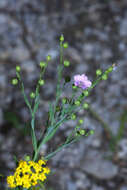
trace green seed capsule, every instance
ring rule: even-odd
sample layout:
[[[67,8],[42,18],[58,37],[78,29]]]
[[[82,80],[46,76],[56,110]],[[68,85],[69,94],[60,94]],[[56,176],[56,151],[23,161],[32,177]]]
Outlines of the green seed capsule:
[[[19,72],[20,72],[21,69],[20,66],[16,66],[16,71]]]
[[[15,78],[16,79],[12,79],[12,83],[13,85],[17,85],[18,84],[18,80]]]
[[[84,109],[88,109],[89,106],[88,103],[84,103],[83,106]]]
[[[79,106],[81,102],[77,100],[76,102],[75,100],[75,105]]]
[[[84,93],[84,96],[88,96],[89,94],[90,93],[86,90],[82,93]]]
[[[102,74],[102,71],[99,69],[96,70],[96,75],[99,76]]]
[[[79,131],[81,135],[85,135],[85,130],[82,129]]]
[[[90,130],[89,132],[91,136],[92,135],[94,134],[94,130]]]
[[[102,76],[102,80],[107,80],[108,76],[107,78],[107,74],[103,74]]]
[[[60,37],[60,41],[63,42],[64,40],[64,38],[63,33]]]
[[[77,122],[79,122],[79,124],[83,124],[83,120],[81,119]]]
[[[24,157],[25,161],[30,161],[30,156],[27,155]]]
[[[76,119],[76,115],[74,114],[72,114],[71,117],[72,120],[75,120]]]
[[[64,62],[64,66],[67,67],[70,65],[70,62],[66,60]]]
[[[35,93],[33,92],[30,93],[30,98],[34,99],[35,97]]]
[[[41,60],[40,65],[41,68],[46,67],[46,62],[42,61]]]
[[[51,55],[49,55],[46,57],[47,61],[50,61],[51,59]]]
[[[65,49],[68,48],[68,43],[66,41],[63,45],[63,46]]]
[[[113,67],[109,67],[108,70],[108,72],[112,72],[113,71]]]
[[[44,85],[45,81],[44,83],[44,80],[40,79],[39,82],[40,86]]]

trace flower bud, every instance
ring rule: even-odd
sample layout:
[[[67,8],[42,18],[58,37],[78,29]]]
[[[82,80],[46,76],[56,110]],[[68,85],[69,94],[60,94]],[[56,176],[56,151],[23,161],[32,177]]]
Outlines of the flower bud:
[[[70,65],[70,62],[66,60],[64,62],[64,66],[67,67]]]
[[[30,161],[30,156],[27,155],[24,157],[25,161]]]
[[[47,61],[50,61],[51,59],[51,55],[49,55],[46,57]]]
[[[76,115],[74,114],[72,114],[71,117],[72,120],[75,120],[76,119]]]
[[[99,69],[96,70],[96,75],[99,76],[102,74],[102,71]]]
[[[12,83],[13,85],[17,85],[18,84],[18,80],[15,78],[16,79],[12,79]]]
[[[44,80],[40,79],[39,82],[40,86],[44,85],[45,81],[44,83]]]
[[[63,46],[65,49],[68,48],[68,43],[66,41],[63,45]]]
[[[83,124],[83,120],[81,119],[77,122],[79,122],[79,124]]]
[[[85,135],[85,130],[82,129],[79,131],[81,135]]]
[[[46,64],[43,60],[42,62],[41,60],[40,65],[41,68],[46,67]]]
[[[108,68],[108,72],[112,72],[113,71],[113,67],[112,66]]]
[[[82,93],[84,93],[84,96],[88,96],[89,94],[90,93],[86,90]]]
[[[20,72],[21,69],[20,66],[16,66],[16,71],[19,72]]]
[[[94,130],[90,130],[89,132],[91,136],[92,135],[94,134]]]
[[[35,93],[33,92],[30,93],[30,98],[34,99],[35,97]]]
[[[84,109],[88,109],[89,106],[88,103],[84,103],[83,106]]]
[[[103,74],[102,76],[102,80],[107,80],[108,76],[107,78],[107,74]]]
[[[64,38],[63,33],[60,37],[60,41],[63,42],[64,40]]]
[[[77,100],[78,101],[73,102],[75,103],[75,105],[79,106],[81,102]]]

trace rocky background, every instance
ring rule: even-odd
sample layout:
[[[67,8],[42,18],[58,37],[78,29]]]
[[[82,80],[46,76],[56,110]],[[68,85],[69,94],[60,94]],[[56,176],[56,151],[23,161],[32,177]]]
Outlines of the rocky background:
[[[59,37],[62,32],[69,44],[69,48],[65,51],[65,55],[71,62],[69,73],[71,77],[77,73],[86,73],[92,81],[95,76],[95,70],[98,68],[105,69],[113,63],[117,63],[118,65],[107,81],[102,81],[93,91],[88,100],[91,104],[92,111],[87,113],[82,111],[79,116],[83,117],[85,122],[84,124],[86,128],[95,130],[95,134],[84,139],[78,143],[73,145],[69,148],[57,154],[49,163],[54,174],[50,176],[48,181],[47,190],[127,190],[127,126],[126,122],[127,104],[127,11],[127,0],[96,0],[92,1],[86,0],[51,0],[24,0],[20,1],[16,0],[0,0],[0,174],[9,175],[15,166],[13,155],[16,155],[19,159],[26,153],[31,153],[31,143],[29,133],[29,125],[30,117],[20,92],[18,88],[11,85],[11,80],[15,75],[15,67],[18,63],[21,67],[27,95],[33,90],[39,74],[39,62],[44,59],[49,54],[53,57],[49,65],[45,76],[46,83],[41,92],[41,104],[37,116],[37,135],[39,135],[44,125],[44,119],[48,110],[48,100],[53,101],[55,96],[56,80],[57,80],[56,69],[59,59]],[[61,143],[71,129],[75,126],[75,122],[69,121],[59,132],[52,142],[42,148],[41,152],[44,154]],[[112,140],[109,133],[105,130],[105,122],[112,131],[113,135],[117,135],[119,131],[120,126],[123,126],[124,130],[122,137],[115,146],[114,153],[111,149]],[[5,180],[1,178],[2,181],[1,190],[5,190]]]

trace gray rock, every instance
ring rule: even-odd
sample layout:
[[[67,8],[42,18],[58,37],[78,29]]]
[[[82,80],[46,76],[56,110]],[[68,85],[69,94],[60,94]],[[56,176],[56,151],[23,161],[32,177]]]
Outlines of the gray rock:
[[[127,190],[127,185],[122,185],[124,186],[120,187],[120,190]]]
[[[2,8],[6,7],[8,2],[6,1],[8,0],[1,0],[0,3],[0,8]]]
[[[107,182],[108,187],[112,189],[113,188],[115,188],[115,183],[112,181],[108,181],[108,184]]]
[[[7,84],[6,75],[5,75],[0,72],[0,89],[5,90]]]
[[[121,159],[127,160],[127,139],[123,139],[119,142],[118,147],[119,145],[119,149],[117,153],[118,158]]]
[[[120,35],[124,37],[125,36],[127,36],[127,18],[125,17],[122,21],[121,19],[120,29],[119,27]]]
[[[83,47],[83,51],[85,59],[87,59],[87,60],[92,58],[95,50],[95,45],[92,43],[86,43]]]
[[[95,151],[91,151],[93,150],[89,151],[88,152],[84,160],[83,167],[82,167],[85,172],[99,179],[105,179],[107,180],[112,178],[116,176],[118,171],[118,167],[111,162],[111,161],[103,159],[100,153],[101,152]]]
[[[28,60],[30,61],[24,61],[22,64],[22,69],[28,74],[34,73],[36,68],[35,65],[34,61]]]
[[[54,93],[55,89],[54,85],[50,82],[48,80],[47,82],[46,80],[45,85],[43,88],[43,92],[42,93],[45,99],[47,99],[48,97],[48,99],[52,97]]]
[[[95,185],[93,185],[91,189],[92,190],[105,190],[103,187]]]
[[[0,110],[0,125],[4,124],[3,123],[3,112],[1,108]]]
[[[77,188],[86,189],[90,187],[91,186],[90,183],[91,185],[90,181],[87,176],[83,173],[79,171],[77,171],[76,170],[74,178],[75,176],[76,179],[76,184]]]
[[[71,181],[68,181],[67,184],[67,190],[77,190],[75,183]]]
[[[28,59],[30,59],[30,53],[26,47],[24,46],[21,46],[14,48],[10,50],[10,57],[13,57],[11,58],[17,61],[22,62]]]

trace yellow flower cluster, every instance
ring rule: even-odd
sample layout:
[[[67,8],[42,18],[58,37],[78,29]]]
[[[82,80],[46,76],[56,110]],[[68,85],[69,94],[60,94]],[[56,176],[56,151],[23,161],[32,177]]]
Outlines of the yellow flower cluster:
[[[37,185],[39,180],[42,182],[48,177],[45,175],[50,173],[50,169],[47,167],[46,166],[46,161],[42,160],[37,161],[39,162],[29,161],[27,162],[22,160],[19,163],[19,164],[15,171],[14,175],[8,176],[7,179],[8,186],[11,188],[20,187],[29,188]]]

